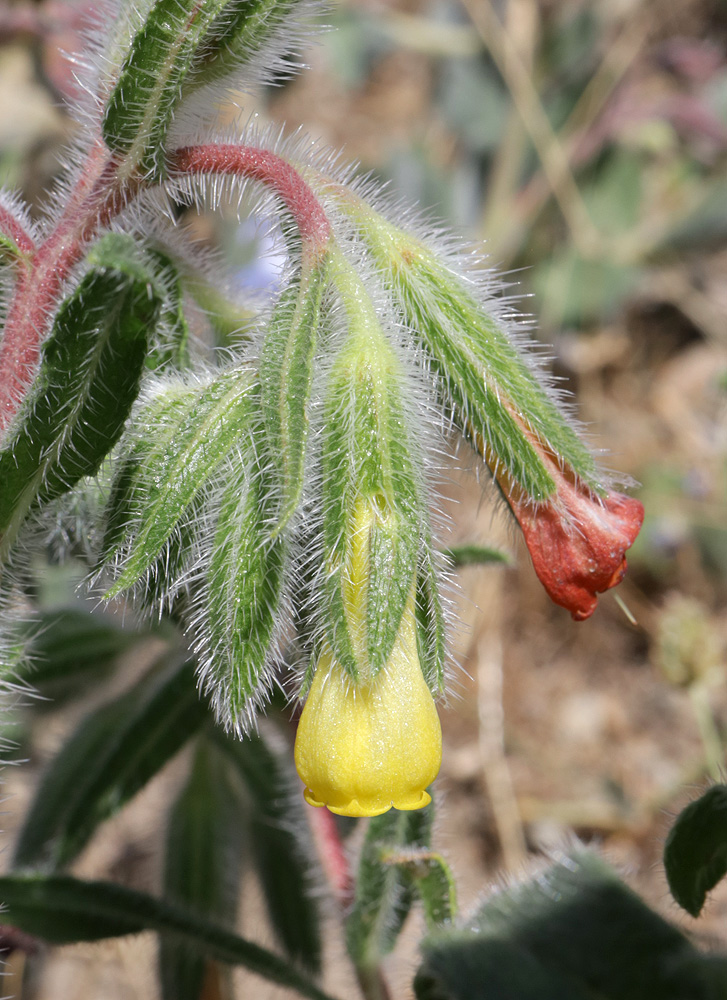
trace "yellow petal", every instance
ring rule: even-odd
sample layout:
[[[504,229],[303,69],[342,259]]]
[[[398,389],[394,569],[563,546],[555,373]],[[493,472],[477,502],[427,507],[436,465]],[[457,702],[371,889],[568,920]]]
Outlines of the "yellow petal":
[[[425,789],[436,778],[441,762],[441,730],[435,704],[421,672],[416,645],[414,601],[412,596],[403,617],[400,631],[387,664],[372,681],[354,684],[327,647],[322,653],[298,727],[295,750],[296,769],[306,786],[305,797],[311,805],[328,807],[332,812],[352,816],[375,816],[393,808],[408,810],[420,808],[429,803],[430,797]]]

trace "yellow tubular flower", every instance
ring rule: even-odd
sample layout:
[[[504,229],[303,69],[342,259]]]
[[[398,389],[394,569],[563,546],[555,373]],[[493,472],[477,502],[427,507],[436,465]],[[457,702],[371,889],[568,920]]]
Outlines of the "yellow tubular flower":
[[[412,593],[405,611],[397,638],[386,666],[371,680],[353,683],[326,646],[321,654],[298,728],[295,747],[295,762],[298,773],[306,786],[305,797],[309,805],[326,806],[334,813],[350,816],[376,816],[394,808],[408,810],[424,807],[432,800],[425,789],[435,779],[441,764],[442,741],[440,725],[434,701],[422,674],[417,653],[414,598]]]

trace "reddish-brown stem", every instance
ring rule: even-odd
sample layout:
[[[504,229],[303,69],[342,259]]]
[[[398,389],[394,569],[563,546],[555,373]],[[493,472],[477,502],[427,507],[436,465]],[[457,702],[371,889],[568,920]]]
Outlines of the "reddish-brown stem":
[[[6,206],[0,205],[0,233],[9,236],[15,243],[22,254],[31,254],[35,249],[35,242],[27,232],[20,221]]]
[[[81,259],[85,250],[100,228],[125,206],[138,188],[128,184],[121,190],[115,182],[117,164],[100,141],[92,150],[80,179],[55,230],[28,258],[27,264],[19,274],[0,345],[0,436],[4,433],[15,415],[32,379],[50,319],[72,267]]]
[[[330,223],[320,202],[313,191],[291,164],[269,151],[262,148],[220,144],[209,144],[197,146],[180,148],[171,155],[169,165],[171,173],[231,175],[261,181],[275,191],[293,217],[302,239],[314,253],[323,254],[331,232]]]
[[[326,876],[334,891],[337,900],[344,911],[353,903],[353,880],[344,846],[340,837],[334,816],[326,808],[315,808],[310,813],[311,823]]]
[[[37,248],[27,245],[27,263],[18,276],[0,347],[0,439],[10,425],[31,383],[50,320],[72,268],[81,258],[99,229],[125,207],[141,188],[141,180],[119,182],[118,161],[99,140],[92,149],[80,178],[53,233]],[[210,144],[182,148],[173,153],[168,162],[171,174],[225,174],[258,180],[268,185],[281,199],[293,217],[300,232],[308,259],[316,259],[324,253],[330,234],[330,223],[318,199],[297,171],[281,157],[261,148],[229,145]]]

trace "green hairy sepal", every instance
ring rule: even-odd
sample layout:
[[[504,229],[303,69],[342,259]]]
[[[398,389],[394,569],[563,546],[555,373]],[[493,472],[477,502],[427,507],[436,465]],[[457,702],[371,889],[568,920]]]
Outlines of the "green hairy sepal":
[[[158,560],[180,537],[178,533],[190,520],[205,488],[218,476],[221,466],[240,438],[249,432],[251,379],[248,368],[235,368],[202,382],[165,384],[146,404],[139,407],[116,457],[116,469],[106,509],[100,568],[114,568],[115,579],[105,596],[112,597],[152,577]],[[166,563],[164,559],[158,570],[163,571]]]
[[[326,637],[335,654],[353,678],[375,675],[385,664],[391,652],[414,581],[426,512],[423,502],[417,451],[412,440],[401,394],[403,374],[395,354],[379,329],[372,327],[353,334],[336,359],[326,387],[321,442],[321,488],[323,511],[323,561],[325,569]]]
[[[446,256],[437,254],[429,245],[392,223],[349,191],[338,192],[337,203],[355,222],[360,235],[380,271],[405,323],[417,334],[432,372],[437,376],[458,427],[496,471],[504,471],[532,502],[541,502],[553,496],[556,488],[546,458],[552,455],[569,466],[580,480],[599,493],[605,486],[592,455],[545,386],[546,378],[534,359],[526,357],[513,340],[503,305],[495,297],[479,294],[476,279],[465,279]]]

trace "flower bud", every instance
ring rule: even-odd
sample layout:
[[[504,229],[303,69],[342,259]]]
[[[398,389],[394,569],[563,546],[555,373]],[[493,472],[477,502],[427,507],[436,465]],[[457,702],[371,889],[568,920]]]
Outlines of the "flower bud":
[[[295,764],[306,786],[305,799],[311,806],[327,806],[335,814],[351,816],[376,816],[393,808],[409,810],[425,807],[431,799],[425,788],[436,778],[441,762],[441,730],[435,704],[422,673],[417,652],[414,598],[412,594],[406,607],[394,645],[385,666],[372,677],[355,683],[324,643],[299,725],[295,745]]]

